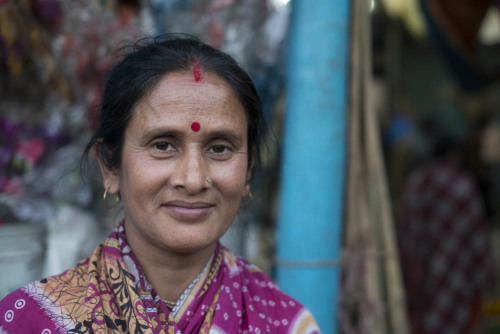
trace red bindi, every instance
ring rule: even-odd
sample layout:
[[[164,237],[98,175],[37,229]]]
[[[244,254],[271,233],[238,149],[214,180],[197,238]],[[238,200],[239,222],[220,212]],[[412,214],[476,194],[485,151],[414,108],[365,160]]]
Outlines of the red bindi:
[[[199,131],[201,127],[199,123],[197,122],[193,122],[191,125],[191,129],[196,132],[198,132]]]
[[[199,82],[201,78],[201,71],[199,66],[197,62],[194,62],[193,65],[193,72],[194,78],[196,82]]]

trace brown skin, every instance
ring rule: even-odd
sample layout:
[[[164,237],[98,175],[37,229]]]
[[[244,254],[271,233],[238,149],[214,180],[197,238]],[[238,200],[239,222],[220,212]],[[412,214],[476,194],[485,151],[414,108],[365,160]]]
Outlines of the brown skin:
[[[106,169],[95,149],[103,177],[104,188],[111,194],[119,193],[123,203],[128,242],[148,279],[162,299],[177,300],[186,287],[203,269],[215,249],[217,242],[229,227],[238,209],[241,199],[249,193],[250,168],[248,170],[247,118],[243,107],[228,84],[215,74],[203,73],[201,81],[196,82],[190,72],[175,72],[163,77],[156,88],[136,105],[133,117],[126,129],[120,169],[114,170]],[[197,132],[190,129],[193,121],[199,122],[202,128]]]

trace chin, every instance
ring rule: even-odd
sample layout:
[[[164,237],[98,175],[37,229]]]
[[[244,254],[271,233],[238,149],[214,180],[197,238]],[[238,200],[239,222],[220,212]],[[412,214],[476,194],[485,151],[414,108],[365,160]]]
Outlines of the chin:
[[[208,249],[215,246],[218,240],[213,241],[201,240],[197,240],[192,238],[188,240],[172,240],[168,242],[164,242],[165,248],[172,252],[184,254],[188,254],[195,253]]]

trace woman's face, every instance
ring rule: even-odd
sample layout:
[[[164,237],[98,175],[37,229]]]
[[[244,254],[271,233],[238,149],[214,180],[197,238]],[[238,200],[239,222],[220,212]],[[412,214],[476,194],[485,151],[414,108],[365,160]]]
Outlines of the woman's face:
[[[155,89],[138,103],[125,133],[121,165],[118,171],[103,170],[104,184],[111,194],[119,192],[124,206],[127,235],[132,246],[166,250],[172,252],[189,253],[213,247],[229,227],[238,209],[241,198],[249,193],[249,180],[247,138],[247,121],[244,109],[231,88],[217,75],[204,73],[200,81],[196,81],[192,73],[184,72],[174,72],[163,77]]]

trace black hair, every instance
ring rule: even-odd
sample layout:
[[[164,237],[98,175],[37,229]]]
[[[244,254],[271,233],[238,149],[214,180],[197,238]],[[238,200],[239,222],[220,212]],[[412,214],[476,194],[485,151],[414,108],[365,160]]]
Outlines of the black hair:
[[[424,117],[420,122],[419,126],[422,133],[431,146],[430,156],[433,158],[441,158],[455,152],[459,152],[462,144],[460,140],[449,133],[444,128],[437,120],[431,117]]]
[[[200,41],[192,36],[184,34],[166,34],[153,38],[146,38],[137,42],[131,47],[131,51],[107,73],[99,116],[99,126],[96,132],[87,145],[82,158],[82,167],[87,161],[89,152],[96,144],[103,163],[107,168],[116,169],[120,167],[121,162],[125,131],[132,117],[135,106],[143,97],[154,89],[162,77],[169,73],[183,71],[192,71],[193,64],[197,64],[202,71],[215,74],[225,80],[232,89],[245,110],[248,127],[248,167],[250,167],[253,152],[255,152],[254,163],[259,166],[260,140],[264,123],[261,100],[250,77],[237,63],[231,56]]]

